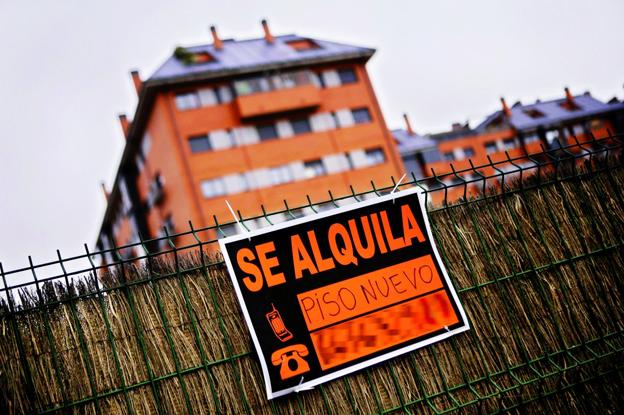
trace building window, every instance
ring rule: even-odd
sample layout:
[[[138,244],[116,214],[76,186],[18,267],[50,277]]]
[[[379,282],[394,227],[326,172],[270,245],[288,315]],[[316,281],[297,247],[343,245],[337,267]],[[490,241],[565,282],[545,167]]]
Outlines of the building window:
[[[260,140],[263,141],[274,139],[278,137],[278,133],[275,125],[273,124],[266,124],[264,125],[260,125],[256,127],[259,135]]]
[[[175,227],[172,215],[170,212],[166,217],[163,223],[163,227],[165,227],[169,233],[170,234],[174,233],[175,231]]]
[[[452,161],[454,160],[454,156],[453,152],[444,152],[443,155],[444,161]]]
[[[215,89],[215,91],[217,98],[219,104],[224,104],[228,103],[232,101],[232,90],[230,86],[226,85],[218,88],[219,89]]]
[[[507,139],[503,140],[503,146],[504,150],[510,150],[515,148],[516,147],[516,143],[515,139],[511,138],[512,139]]]
[[[485,143],[485,149],[487,154],[491,154],[496,152],[498,151],[496,142],[492,141],[490,141]]]
[[[157,172],[154,178],[150,183],[147,198],[147,203],[148,209],[159,203],[163,201],[164,195],[164,179],[159,171]]]
[[[383,150],[379,148],[374,149],[366,150],[365,153],[369,165],[375,165],[384,163],[386,159]]]
[[[291,123],[294,134],[298,135],[299,134],[303,134],[311,132],[311,126],[310,122],[307,118],[303,118],[301,119],[291,120]]]
[[[173,220],[172,214],[170,212],[164,220],[161,227],[158,231],[156,236],[158,240],[158,246],[161,251],[171,248],[169,241],[167,237],[167,232],[170,236],[175,233],[175,226]],[[168,230],[166,233],[164,229]]]
[[[304,85],[313,84],[313,72],[306,70],[302,71],[288,72],[268,77],[258,77],[250,78],[234,81],[233,86],[234,90],[238,96],[242,96],[251,94],[296,87]]]
[[[338,75],[342,84],[346,84],[355,83],[357,82],[357,78],[355,73],[353,69],[349,68],[345,69],[338,70]]]
[[[527,144],[539,141],[539,137],[537,133],[532,133],[525,136],[524,139],[525,144]]]
[[[464,149],[463,147],[464,157],[466,158],[470,158],[474,156],[475,154],[474,149],[471,147],[465,147]]]
[[[174,55],[176,59],[185,65],[189,65],[202,64],[213,62],[215,59],[210,53],[202,51],[203,52],[192,52],[185,48],[181,47],[177,47],[174,52]]]
[[[277,185],[285,183],[292,182],[294,179],[292,172],[289,166],[285,165],[286,166],[282,166],[274,167],[269,169],[269,179],[272,185]]]
[[[545,135],[547,142],[550,144],[559,138],[559,131],[557,130],[549,130],[551,131],[547,131]]]
[[[315,49],[319,49],[320,47],[317,43],[310,39],[297,39],[295,40],[285,42],[289,45],[289,46],[297,51],[303,51]]]
[[[597,119],[593,120],[592,120],[590,124],[590,129],[592,130],[599,129],[604,127],[604,121]]]
[[[199,97],[196,91],[186,93],[176,94],[175,99],[176,107],[180,110],[186,110],[198,108],[200,107],[200,102]]]
[[[325,167],[320,159],[304,162],[304,173],[306,178],[311,178],[324,175],[327,173]]]
[[[196,153],[201,152],[212,150],[211,144],[208,136],[203,135],[201,136],[197,136],[189,138],[189,142],[190,148],[192,153]]]
[[[143,139],[141,145],[141,154],[145,159],[148,155],[151,149],[151,136],[147,133],[143,135]]]
[[[353,117],[355,124],[359,124],[371,122],[371,116],[368,109],[366,108],[358,108],[360,109],[356,109],[352,110]]]
[[[126,182],[123,178],[119,182],[119,187],[121,195],[123,213],[128,214],[132,208],[132,205],[130,199]]]
[[[573,125],[572,130],[573,134],[577,137],[581,136],[581,135],[585,134],[585,129],[583,125],[581,124],[575,124],[577,125]]]
[[[525,114],[534,119],[540,118],[544,117],[544,114],[540,111],[536,109],[529,109],[524,111]]]
[[[226,188],[224,180],[221,178],[217,178],[215,179],[203,180],[200,185],[202,193],[205,198],[211,198],[224,195],[226,194]]]
[[[135,159],[137,169],[140,173],[143,169],[144,165],[144,160],[142,155],[138,153]]]

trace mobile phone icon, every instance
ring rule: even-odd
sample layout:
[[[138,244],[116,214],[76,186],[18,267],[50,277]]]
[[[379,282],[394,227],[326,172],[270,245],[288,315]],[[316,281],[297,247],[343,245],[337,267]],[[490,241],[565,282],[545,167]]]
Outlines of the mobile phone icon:
[[[275,335],[280,341],[285,342],[293,338],[292,333],[287,329],[279,312],[272,302],[272,310],[265,315]]]

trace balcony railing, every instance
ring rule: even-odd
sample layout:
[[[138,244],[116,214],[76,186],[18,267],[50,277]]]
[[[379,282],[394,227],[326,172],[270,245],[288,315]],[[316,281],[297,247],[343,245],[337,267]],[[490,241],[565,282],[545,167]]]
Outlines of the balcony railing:
[[[315,80],[316,75],[310,71],[300,71],[267,77],[260,77],[236,81],[233,85],[237,95],[236,101],[241,117],[253,117],[267,114],[311,108],[320,105],[321,99],[318,84]]]
[[[298,71],[296,72],[285,73],[272,76],[266,76],[251,78],[235,81],[233,85],[236,93],[238,97],[278,90],[293,88],[306,85],[315,85],[316,75],[310,71]]]

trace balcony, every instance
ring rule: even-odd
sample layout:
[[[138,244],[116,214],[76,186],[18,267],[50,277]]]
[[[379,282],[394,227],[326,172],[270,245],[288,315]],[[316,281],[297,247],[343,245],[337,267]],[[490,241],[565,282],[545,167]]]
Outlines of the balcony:
[[[316,75],[309,71],[301,71],[277,75],[269,77],[260,77],[236,81],[233,86],[237,94],[236,103],[241,117],[246,118],[317,107],[321,102],[320,90],[314,80]]]

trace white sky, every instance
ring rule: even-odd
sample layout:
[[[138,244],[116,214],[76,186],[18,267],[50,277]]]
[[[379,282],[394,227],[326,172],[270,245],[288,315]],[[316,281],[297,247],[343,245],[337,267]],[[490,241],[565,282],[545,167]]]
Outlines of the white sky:
[[[260,37],[260,19],[267,18],[274,34],[294,33],[378,48],[368,67],[389,127],[402,127],[401,112],[409,112],[414,128],[421,133],[447,129],[453,121],[477,121],[498,107],[501,94],[510,102],[560,97],[566,84],[577,94],[589,90],[601,100],[623,95],[624,39],[624,1],[521,1],[513,5],[500,1],[312,1],[147,1],[59,1],[37,2],[5,0],[0,1],[0,196],[0,259],[6,270],[27,265],[27,254],[37,262],[55,258],[57,247],[65,255],[80,254],[84,241],[93,246],[105,207],[99,181],[112,182],[123,147],[123,140],[116,116],[121,111],[132,116],[136,99],[128,71],[137,67],[145,78],[179,45],[210,43],[209,24],[216,24],[222,38]]]

